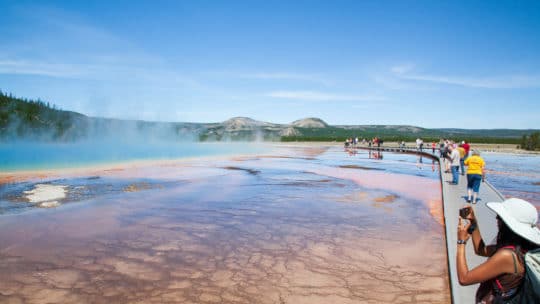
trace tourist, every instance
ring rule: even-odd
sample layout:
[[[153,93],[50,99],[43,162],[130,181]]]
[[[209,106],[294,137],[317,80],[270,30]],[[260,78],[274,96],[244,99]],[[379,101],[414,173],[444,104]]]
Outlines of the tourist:
[[[540,247],[540,231],[537,226],[538,212],[536,208],[528,202],[517,198],[511,198],[501,202],[493,202],[487,203],[487,207],[494,211],[497,215],[498,232],[495,245],[486,245],[478,228],[477,220],[472,207],[466,207],[460,213],[457,235],[458,240],[456,262],[458,280],[461,285],[469,285],[481,283],[476,293],[476,303],[517,303],[520,299],[518,295],[524,291],[522,286],[525,273],[524,256],[526,252]],[[486,261],[469,271],[466,258],[466,243],[471,236],[476,255],[488,257]],[[470,221],[466,226],[462,221],[462,216]]]
[[[459,184],[458,183],[459,173],[458,174],[460,163],[460,155],[458,149],[453,145],[449,145],[450,157],[451,168],[452,176],[452,182],[449,184],[455,185]]]
[[[444,153],[445,141],[444,139],[440,139],[439,146],[440,159],[441,157],[442,159],[444,155],[442,154]]]
[[[464,166],[464,162],[466,154],[465,150],[462,145],[459,145],[457,149],[458,149],[460,156],[460,172],[462,176],[465,175]]]
[[[436,145],[435,141],[433,141],[431,147],[432,145],[432,154],[435,154]]]
[[[445,166],[445,173],[450,173],[450,154],[449,147],[450,143],[449,140],[445,139],[444,144],[442,151],[442,154],[443,162]]]
[[[469,155],[470,149],[470,145],[466,141],[462,141],[462,147],[464,148],[465,152],[465,160]]]
[[[484,160],[480,156],[479,150],[472,150],[472,156],[465,159],[464,163],[467,167],[467,202],[471,204],[471,195],[472,197],[472,203],[476,204],[478,198],[478,194],[481,182],[485,180],[485,164]]]

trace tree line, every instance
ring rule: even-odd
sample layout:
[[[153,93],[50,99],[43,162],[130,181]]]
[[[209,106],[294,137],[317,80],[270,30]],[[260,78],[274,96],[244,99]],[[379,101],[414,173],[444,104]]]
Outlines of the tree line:
[[[528,150],[531,151],[540,150],[540,132],[535,132],[529,135],[523,135],[521,140],[520,147],[522,149]]]
[[[7,93],[0,91],[0,138],[7,139],[33,138],[40,139],[65,140],[64,136],[69,129],[73,128],[76,120],[84,116],[78,113],[60,110],[56,106],[44,101],[19,98]]]

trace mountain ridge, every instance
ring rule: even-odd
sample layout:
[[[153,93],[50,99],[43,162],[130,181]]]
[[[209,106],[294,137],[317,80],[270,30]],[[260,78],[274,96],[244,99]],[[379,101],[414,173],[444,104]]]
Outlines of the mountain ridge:
[[[71,111],[64,111],[41,101],[28,100],[6,95],[0,91],[0,140],[8,140],[29,139],[49,141],[73,141],[91,138],[143,138],[171,140],[188,140],[211,141],[236,140],[301,141],[341,141],[349,137],[371,138],[376,136],[385,138],[385,140],[413,140],[419,136],[429,141],[441,138],[455,138],[459,140],[477,141],[496,141],[516,144],[522,136],[538,131],[534,129],[472,129],[450,128],[425,128],[408,125],[330,125],[320,118],[310,117],[296,120],[288,124],[271,123],[240,116],[216,123],[168,122],[161,122],[93,117]]]

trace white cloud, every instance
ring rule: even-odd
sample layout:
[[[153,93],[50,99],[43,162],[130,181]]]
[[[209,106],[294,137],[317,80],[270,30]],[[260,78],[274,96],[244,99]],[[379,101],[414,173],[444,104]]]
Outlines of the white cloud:
[[[418,91],[427,91],[434,90],[433,86],[425,83],[421,84],[415,82],[407,81],[401,78],[396,77],[392,75],[386,74],[381,74],[377,75],[372,75],[372,80],[376,83],[383,86],[385,89],[396,90],[404,90],[411,91],[409,90]]]
[[[180,86],[195,89],[202,89],[204,86],[191,77],[179,73],[173,70],[161,69],[141,66],[124,64],[104,63],[83,64],[77,63],[51,63],[34,60],[0,60],[0,74],[17,75],[31,75],[70,79],[77,79],[106,81],[110,83],[136,83],[163,89],[176,89]]]
[[[409,80],[423,81],[455,85],[476,88],[499,89],[529,88],[534,87],[540,87],[540,76],[529,76],[519,75],[503,76],[479,78],[467,77],[452,77],[444,76],[422,75],[414,75],[402,75],[401,78]]]
[[[354,104],[350,107],[354,109],[366,110],[373,109],[377,107],[377,105],[373,104]]]
[[[275,91],[267,94],[267,96],[275,98],[288,99],[298,100],[313,101],[366,101],[383,100],[383,98],[378,96],[356,95],[347,95],[328,93],[312,91]]]
[[[455,76],[439,75],[413,73],[414,65],[403,65],[399,66],[395,66],[391,68],[392,75],[399,80],[427,82],[453,85],[476,88],[497,89],[506,89],[525,88],[540,87],[540,75],[508,75],[484,77]]]
[[[272,73],[260,72],[262,73],[242,74],[238,75],[243,78],[257,79],[266,80],[286,80],[305,81],[317,83],[325,85],[331,85],[333,82],[319,75],[315,74],[290,73],[285,72],[279,73],[281,72]]]
[[[392,67],[391,70],[394,74],[403,74],[415,68],[413,64],[402,64],[404,65],[400,65]]]
[[[82,75],[81,68],[74,65],[64,64],[55,64],[34,62],[26,60],[0,60],[0,74],[15,74],[36,75],[56,77],[66,77],[70,78],[75,77],[79,77]]]

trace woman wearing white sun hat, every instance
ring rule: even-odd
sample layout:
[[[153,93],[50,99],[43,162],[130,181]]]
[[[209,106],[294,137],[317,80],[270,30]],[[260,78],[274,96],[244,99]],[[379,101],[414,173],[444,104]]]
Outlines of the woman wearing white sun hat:
[[[486,246],[477,227],[475,214],[472,207],[465,207],[469,214],[464,216],[471,222],[465,226],[460,216],[458,228],[458,244],[456,262],[459,281],[461,285],[468,285],[481,283],[476,295],[476,303],[492,303],[495,298],[503,299],[504,303],[511,303],[518,300],[515,295],[519,293],[525,272],[525,267],[523,257],[526,252],[540,247],[540,231],[537,226],[538,212],[536,208],[528,202],[518,198],[511,198],[501,202],[493,202],[487,203],[487,207],[494,211],[497,215],[498,231],[496,244]],[[465,244],[471,235],[476,255],[489,257],[485,262],[471,270],[468,269],[465,252]]]

